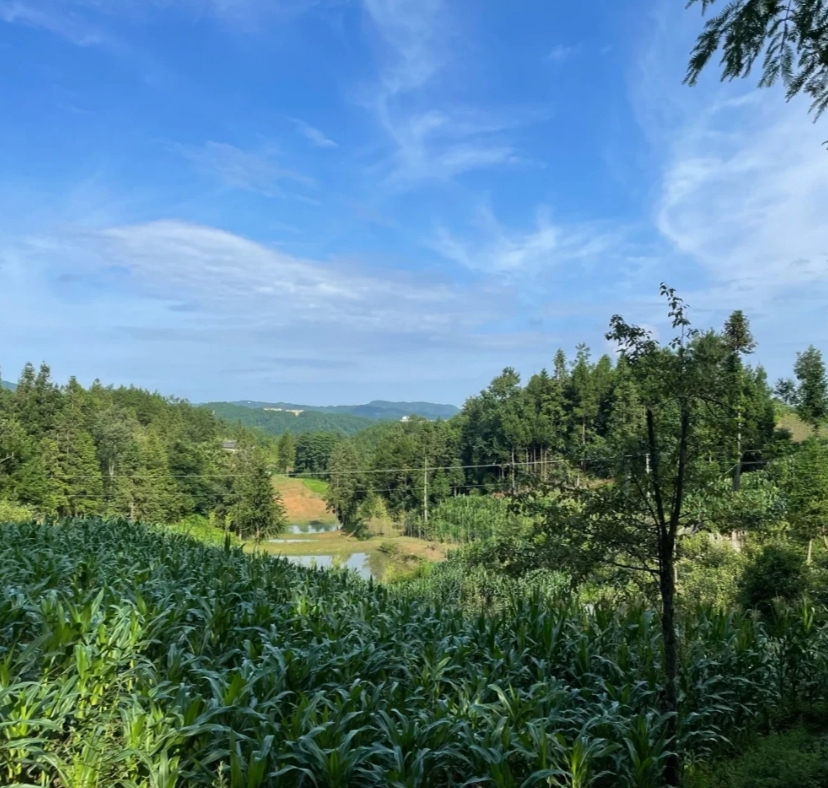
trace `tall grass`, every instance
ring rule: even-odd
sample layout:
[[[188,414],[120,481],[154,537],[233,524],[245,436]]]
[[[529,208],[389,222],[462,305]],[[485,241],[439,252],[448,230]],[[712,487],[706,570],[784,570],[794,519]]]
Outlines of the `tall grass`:
[[[324,786],[595,786],[657,787],[667,748],[659,706],[660,634],[654,613],[640,608],[584,610],[517,596],[501,614],[470,616],[455,607],[401,596],[343,571],[312,571],[230,547],[217,548],[125,523],[90,519],[51,525],[24,524],[0,526],[0,784],[74,788],[223,786],[229,788]],[[820,699],[828,688],[827,631],[809,608],[783,614],[767,627],[749,617],[698,610],[684,621],[678,746],[692,762],[750,728],[780,705]]]

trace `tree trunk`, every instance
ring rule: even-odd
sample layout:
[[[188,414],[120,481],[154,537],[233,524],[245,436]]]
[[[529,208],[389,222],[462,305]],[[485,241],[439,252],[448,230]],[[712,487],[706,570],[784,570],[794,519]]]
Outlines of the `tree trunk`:
[[[813,539],[809,539],[808,544],[807,560],[806,563],[809,567],[812,563],[812,562]]]
[[[677,731],[677,713],[678,709],[677,696],[678,648],[675,625],[675,566],[672,548],[663,550],[661,569],[659,575],[662,606],[661,623],[662,627],[664,670],[663,705],[664,712],[671,715],[667,724],[667,737],[670,742],[669,746],[675,751],[675,739]],[[680,782],[680,762],[678,753],[674,753],[666,760],[664,778],[666,786],[678,786]]]
[[[659,584],[662,607],[661,618],[663,645],[663,664],[664,682],[662,696],[662,709],[669,716],[666,729],[668,746],[672,752],[665,764],[664,779],[666,786],[680,786],[681,762],[676,745],[678,703],[677,698],[678,646],[675,624],[675,595],[676,587],[675,564],[675,545],[682,511],[687,460],[690,414],[686,403],[682,403],[678,462],[672,504],[668,515],[665,505],[665,496],[662,484],[661,467],[653,412],[648,407],[646,414],[649,448],[651,456],[651,469],[652,489],[655,500],[656,526],[658,534],[658,568]]]

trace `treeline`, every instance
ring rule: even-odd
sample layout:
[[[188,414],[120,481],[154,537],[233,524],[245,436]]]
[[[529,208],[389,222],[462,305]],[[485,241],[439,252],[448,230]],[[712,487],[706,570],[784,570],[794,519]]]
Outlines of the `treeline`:
[[[330,504],[337,512],[358,515],[362,502],[381,497],[390,513],[400,521],[413,516],[425,522],[442,502],[455,496],[489,494],[513,495],[548,483],[565,474],[576,474],[588,485],[591,480],[614,479],[633,453],[644,464],[648,453],[643,426],[650,383],[633,372],[629,360],[622,355],[616,362],[608,354],[593,360],[588,347],[581,345],[571,360],[560,350],[555,354],[551,370],[543,369],[524,384],[516,371],[508,367],[483,391],[467,400],[460,414],[448,421],[431,422],[415,418],[405,423],[378,425],[347,440],[331,440],[328,462],[312,469],[331,481]],[[750,330],[742,313],[734,313],[723,330],[696,335],[692,347],[711,358],[711,391],[716,390],[717,402],[694,413],[694,422],[708,440],[709,451],[705,458],[711,472],[732,479],[765,467],[768,462],[793,450],[789,433],[776,427],[776,410],[781,407],[761,366],[747,363],[754,345],[745,346],[739,335]],[[809,393],[820,364],[813,364],[814,349],[806,352],[809,364],[798,363],[799,383],[781,383],[790,402],[798,399],[805,404],[819,397]],[[811,423],[818,414],[808,405],[802,416]]]
[[[0,390],[0,501],[29,508],[35,515],[56,517],[104,515],[158,523],[172,523],[194,515],[209,519],[246,537],[276,530],[284,518],[272,493],[265,450],[270,450],[267,437],[218,420],[209,410],[133,387],[107,387],[96,381],[86,390],[73,377],[64,387],[53,383],[48,366],[26,366],[14,391]]]

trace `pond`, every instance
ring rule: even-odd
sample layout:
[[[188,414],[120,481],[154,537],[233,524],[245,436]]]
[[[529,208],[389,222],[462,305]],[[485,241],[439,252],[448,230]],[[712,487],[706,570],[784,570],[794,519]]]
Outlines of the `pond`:
[[[292,524],[287,527],[287,534],[311,534],[330,533],[335,531],[339,528],[337,523],[324,523],[317,521],[304,524]]]
[[[283,556],[290,562],[303,566],[309,567],[314,566],[317,568],[331,568],[334,564],[334,555],[312,555],[304,556],[298,555],[296,556]],[[367,553],[354,553],[341,563],[340,566],[356,571],[363,579],[370,579],[373,575],[369,565]]]

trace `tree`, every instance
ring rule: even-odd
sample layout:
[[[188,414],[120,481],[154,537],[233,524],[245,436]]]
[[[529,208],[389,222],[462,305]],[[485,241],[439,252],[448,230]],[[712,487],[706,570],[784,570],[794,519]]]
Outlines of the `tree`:
[[[291,433],[284,433],[279,439],[277,447],[277,463],[279,472],[285,474],[289,472],[296,462],[296,443],[294,437]]]
[[[794,374],[799,383],[796,396],[796,411],[802,420],[812,425],[815,433],[828,411],[828,380],[821,352],[812,345],[806,351],[797,354],[797,358],[794,368]]]
[[[732,487],[738,491],[741,482],[743,455],[743,446],[742,442],[743,432],[745,372],[741,356],[750,354],[754,351],[756,344],[751,333],[749,321],[741,310],[736,310],[729,317],[724,326],[723,339],[728,353],[727,370],[729,381],[729,398],[730,411],[734,414],[736,464],[734,470]]]
[[[803,443],[791,462],[788,477],[785,484],[788,519],[796,536],[808,544],[808,564],[812,559],[812,539],[821,536],[825,541],[828,548],[828,452],[823,444],[815,437],[811,437]]]
[[[328,463],[329,475],[329,485],[325,497],[327,509],[335,514],[342,527],[346,532],[358,534],[362,528],[361,506],[368,496],[369,492],[365,476],[360,467],[357,455],[350,442],[344,440],[334,448]]]
[[[622,449],[614,482],[579,487],[566,478],[552,494],[532,495],[524,504],[524,512],[537,518],[532,545],[544,545],[553,566],[567,566],[577,576],[585,576],[600,564],[654,579],[657,584],[660,601],[664,680],[662,698],[664,711],[669,714],[667,736],[675,742],[678,701],[678,649],[675,616],[677,542],[681,533],[696,522],[698,513],[687,510],[688,496],[701,494],[718,474],[717,466],[708,460],[718,447],[718,434],[708,425],[708,411],[722,410],[724,358],[722,339],[713,333],[701,334],[690,327],[686,306],[673,290],[662,285],[661,293],[667,299],[669,314],[676,336],[665,346],[659,345],[648,330],[628,323],[618,314],[612,318],[607,338],[619,346],[624,374],[634,386],[624,393],[631,416],[637,412],[639,429],[615,430],[616,447]],[[664,783],[678,786],[680,774],[679,753],[673,754],[665,764]]]
[[[44,509],[61,517],[87,515],[100,512],[104,503],[103,482],[93,438],[85,428],[86,415],[83,389],[72,379],[63,394],[61,405],[57,410],[54,426],[41,442],[41,451],[48,474],[47,481],[48,491]]]
[[[234,482],[232,504],[229,511],[230,522],[240,538],[247,539],[253,538],[257,544],[263,539],[276,536],[283,532],[287,524],[287,517],[281,497],[273,487],[270,473],[260,451],[246,447],[239,455]]]
[[[774,396],[788,406],[794,406],[796,402],[796,384],[792,379],[786,378],[781,378],[777,380],[774,389]]]
[[[818,117],[828,106],[828,0],[730,0],[720,13],[708,19],[693,49],[684,82],[693,86],[716,52],[722,50],[722,80],[748,77],[758,59],[763,59],[759,87],[769,87],[781,80],[786,89],[787,100],[804,91],[811,99],[811,109]],[[688,0],[687,5],[701,4],[703,15],[717,0]]]

